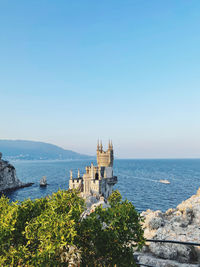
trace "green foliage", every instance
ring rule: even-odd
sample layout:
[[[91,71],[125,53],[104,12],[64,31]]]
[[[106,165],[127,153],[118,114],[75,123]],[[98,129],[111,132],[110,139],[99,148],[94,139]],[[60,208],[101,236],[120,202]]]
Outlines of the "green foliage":
[[[108,199],[109,203],[111,206],[111,207],[115,207],[117,204],[121,202],[122,198],[122,197],[118,190],[114,190],[116,191],[113,191],[111,195],[110,195]]]
[[[81,219],[85,208],[85,204],[83,199],[79,197],[78,193],[75,190],[59,191],[51,196],[39,199],[33,201],[29,199],[20,203],[16,202],[10,203],[8,199],[3,196],[0,200],[0,266],[115,266],[134,266],[133,255],[134,248],[141,248],[144,243],[143,232],[140,223],[141,218],[130,202],[126,201],[122,201],[120,193],[116,191],[111,195],[109,200],[110,204],[106,210],[100,206],[85,219]]]
[[[17,210],[18,208],[17,203],[14,203],[10,204],[8,199],[4,196],[3,195],[0,199],[0,254],[1,256],[1,252],[5,250],[5,251],[8,250],[12,243],[12,234],[15,229],[15,225],[17,220]]]
[[[141,218],[139,214],[135,209],[131,202],[127,201],[122,201],[121,195],[118,191],[114,191],[109,199],[110,207],[105,209],[101,207],[97,207],[95,211],[83,221],[78,230],[78,234],[77,236],[78,242],[81,246],[82,250],[82,262],[83,266],[114,266],[116,263],[116,266],[134,266],[133,252],[135,248],[140,249],[144,244],[143,231],[140,224]]]

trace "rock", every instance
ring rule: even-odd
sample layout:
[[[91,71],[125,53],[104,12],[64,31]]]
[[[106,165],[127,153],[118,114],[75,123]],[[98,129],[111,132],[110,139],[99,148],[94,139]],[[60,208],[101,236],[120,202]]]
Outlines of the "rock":
[[[200,188],[199,188],[196,195],[200,196]]]
[[[160,211],[155,211],[147,210],[141,214],[144,218],[143,229],[144,227],[144,235],[146,239],[169,240],[200,243],[200,187],[197,194],[179,204],[176,209],[170,209],[164,213]],[[148,259],[151,258],[152,265],[156,266],[193,266],[192,263],[200,263],[200,247],[194,246],[177,244],[156,242],[148,242],[146,247],[143,249],[143,253],[139,257],[145,256],[148,252]],[[166,262],[159,265],[154,265],[154,259],[163,259],[173,261],[175,265],[165,265]],[[193,265],[195,266],[200,266],[200,265]]]
[[[103,208],[105,209],[111,206],[109,204],[107,201],[104,197],[101,196],[100,199],[98,196],[97,198],[94,196],[88,196],[86,199],[86,210],[82,213],[81,218],[81,220],[84,219],[93,212],[94,212],[97,207],[101,205],[102,207]],[[104,226],[105,228],[105,225]]]
[[[157,257],[165,259],[174,260],[175,260],[181,263],[188,263],[192,262],[197,261],[197,259],[195,251],[193,247],[189,246],[175,244],[161,243],[154,243],[152,242],[149,247],[150,252]]]
[[[136,260],[141,263],[141,267],[143,263],[144,264],[156,267],[199,267],[199,264],[192,264],[180,263],[176,261],[172,260],[160,259],[155,257],[148,253],[145,254],[141,253],[136,253],[135,256]]]
[[[13,165],[12,165],[7,161],[2,160],[2,153],[0,153],[0,192],[6,191],[8,190],[12,190],[28,186],[32,185],[34,183],[23,183],[18,179],[16,175],[16,171]]]
[[[149,228],[153,230],[158,229],[160,227],[164,226],[164,224],[165,224],[163,219],[160,217],[156,217],[152,218],[149,222]]]

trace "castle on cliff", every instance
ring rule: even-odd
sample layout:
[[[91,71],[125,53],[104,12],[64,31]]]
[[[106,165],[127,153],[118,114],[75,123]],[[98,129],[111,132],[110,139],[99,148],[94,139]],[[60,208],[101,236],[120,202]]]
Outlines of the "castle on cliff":
[[[98,197],[102,196],[106,199],[109,197],[112,192],[113,185],[114,186],[117,182],[117,177],[113,175],[113,163],[114,159],[113,150],[113,146],[111,141],[109,141],[107,152],[103,150],[102,142],[97,144],[97,166],[94,166],[92,162],[90,166],[85,167],[86,171],[82,176],[80,176],[80,172],[78,169],[78,177],[74,178],[71,170],[70,174],[69,187],[71,189],[78,189],[81,193],[82,197],[94,196]]]

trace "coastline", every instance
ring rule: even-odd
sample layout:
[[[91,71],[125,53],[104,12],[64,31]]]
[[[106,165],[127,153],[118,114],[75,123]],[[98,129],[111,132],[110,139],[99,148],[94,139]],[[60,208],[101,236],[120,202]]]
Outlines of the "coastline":
[[[5,192],[10,192],[20,189],[27,187],[29,187],[33,185],[35,183],[30,182],[29,183],[25,183],[21,185],[16,186],[9,188],[4,189],[0,191],[0,194],[7,193]]]

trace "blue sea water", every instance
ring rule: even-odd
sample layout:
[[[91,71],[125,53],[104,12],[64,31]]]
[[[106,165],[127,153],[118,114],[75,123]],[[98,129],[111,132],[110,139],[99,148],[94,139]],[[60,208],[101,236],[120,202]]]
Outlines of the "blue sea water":
[[[118,176],[118,182],[114,188],[119,190],[123,197],[131,201],[139,212],[147,209],[160,210],[164,211],[170,208],[174,208],[184,200],[195,194],[200,185],[200,159],[187,159],[137,160],[115,160],[114,165],[114,174]],[[27,198],[33,199],[43,197],[57,191],[59,189],[68,189],[69,173],[72,168],[75,177],[79,168],[81,173],[83,174],[85,170],[85,166],[90,165],[91,161],[82,160],[80,161],[20,161],[12,162],[16,169],[18,178],[24,182],[35,182],[33,186],[7,193],[7,196],[12,200],[23,200]],[[39,181],[42,176],[46,176],[49,185],[45,188],[40,188]],[[158,181],[161,179],[166,179],[170,181],[170,184],[163,184]]]

